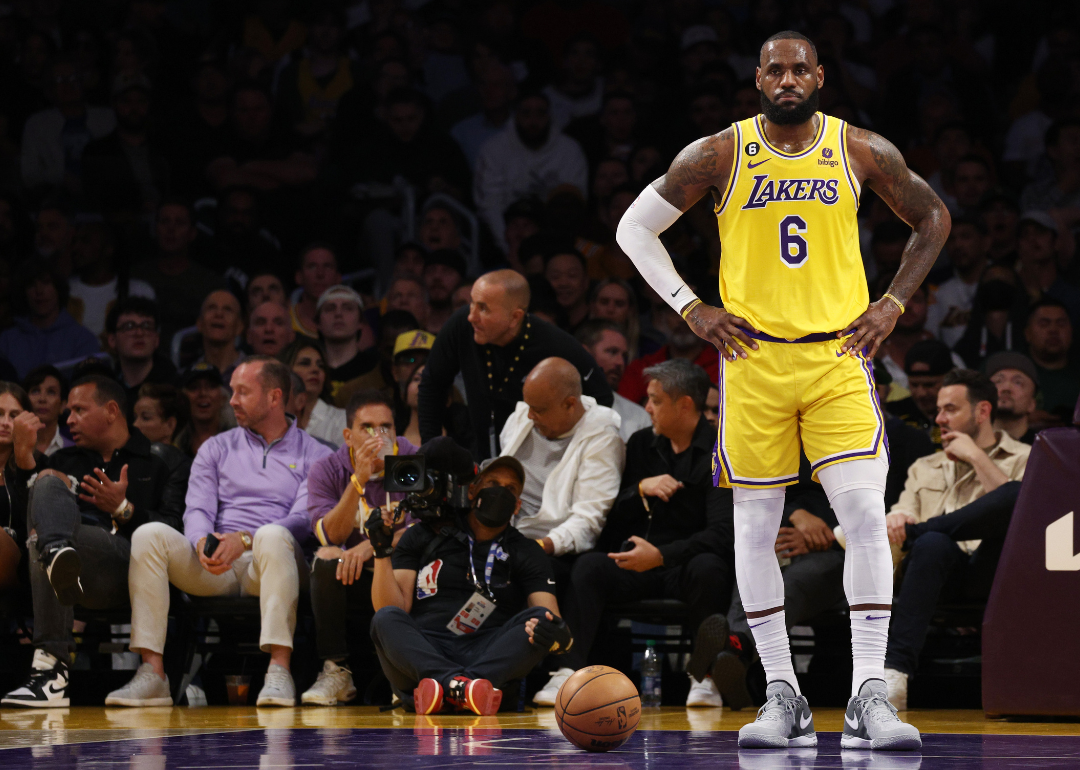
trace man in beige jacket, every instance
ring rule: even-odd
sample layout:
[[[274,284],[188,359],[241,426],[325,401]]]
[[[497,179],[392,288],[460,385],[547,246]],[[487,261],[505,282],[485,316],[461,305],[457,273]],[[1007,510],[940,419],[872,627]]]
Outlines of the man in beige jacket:
[[[933,611],[942,595],[955,599],[982,600],[988,595],[1031,448],[992,427],[997,411],[997,388],[984,374],[962,369],[948,373],[937,398],[937,423],[942,431],[943,450],[916,460],[909,469],[904,491],[885,519],[891,541],[909,550],[904,574],[892,612],[885,672],[891,701],[899,708],[906,708],[908,677],[915,671]]]

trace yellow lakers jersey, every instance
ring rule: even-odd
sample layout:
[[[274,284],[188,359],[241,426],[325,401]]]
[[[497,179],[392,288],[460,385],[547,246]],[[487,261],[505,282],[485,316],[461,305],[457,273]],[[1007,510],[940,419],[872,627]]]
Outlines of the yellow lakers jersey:
[[[794,339],[811,333],[841,331],[867,309],[869,298],[859,245],[857,215],[860,187],[850,167],[845,122],[817,112],[818,130],[811,147],[797,154],[785,153],[768,144],[760,116],[735,123],[736,145],[732,172],[720,203],[715,207],[722,247],[718,288],[727,311],[746,319],[755,329],[779,338]]]

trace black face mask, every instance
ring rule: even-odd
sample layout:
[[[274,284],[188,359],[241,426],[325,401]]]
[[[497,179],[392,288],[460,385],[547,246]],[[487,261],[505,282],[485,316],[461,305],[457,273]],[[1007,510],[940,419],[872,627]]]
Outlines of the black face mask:
[[[478,521],[485,526],[493,529],[503,527],[509,523],[515,511],[517,500],[512,492],[503,487],[494,486],[483,489],[478,494],[472,509]]]

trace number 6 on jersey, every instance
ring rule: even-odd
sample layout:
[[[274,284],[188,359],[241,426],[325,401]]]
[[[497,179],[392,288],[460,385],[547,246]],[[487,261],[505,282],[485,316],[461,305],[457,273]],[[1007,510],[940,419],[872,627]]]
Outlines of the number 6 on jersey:
[[[798,268],[804,265],[808,257],[808,244],[803,236],[807,230],[806,222],[799,215],[789,215],[780,222],[780,244],[781,258],[786,265],[791,268]]]

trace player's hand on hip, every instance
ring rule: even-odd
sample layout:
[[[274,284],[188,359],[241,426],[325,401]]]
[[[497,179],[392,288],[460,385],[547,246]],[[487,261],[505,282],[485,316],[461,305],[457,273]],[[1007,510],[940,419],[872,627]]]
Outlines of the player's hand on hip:
[[[818,551],[827,550],[835,540],[835,536],[832,530],[824,520],[804,509],[797,509],[790,514],[789,518],[794,528],[802,534],[809,550]]]
[[[874,358],[880,346],[892,331],[901,313],[895,302],[888,298],[884,298],[869,305],[866,311],[861,315],[843,331],[837,333],[839,338],[851,334],[841,345],[841,351],[853,356],[864,347],[867,352],[866,356],[869,360]]]
[[[663,475],[645,478],[639,484],[639,491],[646,496],[657,497],[666,502],[684,485],[669,474],[663,474]]]
[[[759,347],[756,341],[746,335],[745,331],[754,331],[753,327],[744,319],[721,309],[700,302],[687,314],[686,320],[690,328],[700,337],[711,343],[730,360],[734,361],[739,357],[745,358],[749,357],[743,345],[756,351]]]

